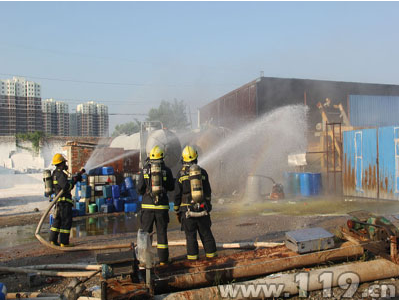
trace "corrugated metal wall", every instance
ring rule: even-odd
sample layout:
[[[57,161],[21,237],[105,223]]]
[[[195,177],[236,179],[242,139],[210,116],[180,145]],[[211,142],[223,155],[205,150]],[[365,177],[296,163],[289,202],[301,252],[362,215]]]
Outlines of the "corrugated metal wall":
[[[200,123],[211,122],[213,125],[225,127],[233,129],[249,122],[255,119],[257,115],[257,99],[256,95],[257,93],[256,82],[252,82],[244,86],[231,92],[215,101],[212,102],[201,108],[200,115]]]
[[[383,128],[379,128],[378,132],[379,160],[379,190],[381,199],[399,200],[399,181],[398,183],[399,175],[399,127],[385,127]]]
[[[399,127],[382,127],[378,129],[367,129],[343,132],[343,150],[344,154],[343,169],[343,189],[344,195],[392,200],[399,200]]]
[[[351,125],[355,127],[376,127],[398,125],[399,121],[398,113],[399,111],[399,96],[380,96],[358,95],[349,95],[349,113]]]
[[[343,195],[372,198],[377,198],[378,194],[377,177],[377,129],[363,129],[365,130],[347,131],[343,133],[343,151],[344,155],[343,160]]]

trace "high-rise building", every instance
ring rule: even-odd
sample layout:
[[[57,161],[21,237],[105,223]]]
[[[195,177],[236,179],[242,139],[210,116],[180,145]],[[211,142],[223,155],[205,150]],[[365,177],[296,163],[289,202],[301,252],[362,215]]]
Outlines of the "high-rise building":
[[[23,133],[43,130],[41,99],[41,89],[40,84],[30,81],[20,77],[13,77],[12,79],[0,80],[0,135],[7,136],[15,135],[17,133]]]
[[[108,137],[109,131],[109,124],[108,107],[102,104],[98,104],[92,101],[85,103],[77,105],[77,130],[79,136],[91,136]]]
[[[78,133],[77,114],[76,112],[74,113],[69,114],[69,135],[72,136],[76,136],[80,135]]]
[[[70,136],[69,129],[69,109],[68,104],[52,99],[47,99],[43,101],[42,106],[44,126],[44,129],[47,134],[58,136]]]

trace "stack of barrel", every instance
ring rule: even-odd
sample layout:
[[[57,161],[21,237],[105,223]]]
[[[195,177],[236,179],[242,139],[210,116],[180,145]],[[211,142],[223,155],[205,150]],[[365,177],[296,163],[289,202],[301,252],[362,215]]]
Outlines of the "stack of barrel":
[[[322,190],[322,184],[321,173],[314,173],[306,172],[302,173],[294,172],[285,172],[285,182],[286,180],[285,189],[286,193],[295,196],[299,196],[308,197],[320,195]]]

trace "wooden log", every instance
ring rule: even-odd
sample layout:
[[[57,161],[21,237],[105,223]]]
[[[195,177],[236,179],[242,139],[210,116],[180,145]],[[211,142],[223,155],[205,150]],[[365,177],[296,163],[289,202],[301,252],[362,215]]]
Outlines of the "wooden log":
[[[274,250],[265,248],[266,252],[261,250],[244,252],[207,261],[202,262],[188,263],[184,262],[171,265],[157,270],[157,276],[160,278],[155,279],[155,289],[156,293],[167,292],[200,287],[212,285],[216,282],[230,282],[235,279],[265,275],[296,268],[324,263],[328,261],[337,261],[353,257],[357,257],[363,255],[363,248],[359,245],[348,242],[344,242],[339,248],[305,254],[300,255],[287,249],[284,245]],[[261,255],[265,253],[269,255]]]
[[[358,283],[367,282],[395,277],[399,277],[399,266],[385,259],[377,259],[377,260],[365,262],[359,262],[315,270],[308,272],[309,277],[307,291],[321,290],[323,287],[319,277],[323,274],[332,273],[331,288],[344,284],[346,282],[339,282],[341,275],[352,276],[358,280]],[[232,284],[233,290],[235,285],[240,284],[248,286],[251,285],[257,286],[261,285],[266,286],[273,286],[284,285],[280,292],[280,296],[290,295],[291,296],[298,294],[300,289],[295,279],[298,273],[293,274],[281,274],[275,278],[270,278],[266,277],[254,280],[237,283]],[[220,299],[222,290],[226,291],[227,284],[223,286],[219,285],[210,287],[169,294],[157,295],[153,298],[156,300],[197,300]],[[249,299],[240,292],[233,296],[232,294],[224,298],[228,299],[233,299],[242,300]],[[266,296],[262,293],[256,295],[252,295],[251,299],[263,299],[273,297],[273,295]],[[278,295],[274,295],[274,298],[278,298]],[[395,297],[395,295],[388,295],[391,297]]]

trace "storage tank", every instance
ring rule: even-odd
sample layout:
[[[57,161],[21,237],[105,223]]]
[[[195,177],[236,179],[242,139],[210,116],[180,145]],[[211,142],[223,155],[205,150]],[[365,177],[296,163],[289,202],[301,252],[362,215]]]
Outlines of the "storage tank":
[[[182,151],[180,142],[177,136],[172,132],[166,129],[161,129],[159,130],[152,131],[148,137],[146,144],[146,153],[148,158],[150,152],[152,148],[158,145],[165,151],[165,156],[164,160],[166,165],[170,168],[173,168],[179,161],[181,157],[181,151]]]

